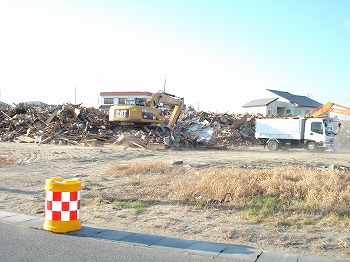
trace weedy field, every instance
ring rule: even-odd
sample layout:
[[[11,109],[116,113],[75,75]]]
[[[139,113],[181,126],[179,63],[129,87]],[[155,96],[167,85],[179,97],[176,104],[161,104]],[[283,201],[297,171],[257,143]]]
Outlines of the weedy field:
[[[229,150],[141,150],[129,148],[34,145],[10,143],[0,143],[1,150],[0,165],[0,210],[44,217],[45,180],[51,177],[62,177],[66,179],[78,177],[82,180],[82,191],[81,222],[107,228],[211,242],[245,245],[271,251],[323,256],[345,259],[350,258],[350,163],[348,151],[313,154],[303,150],[292,150],[285,152],[270,152],[260,148]]]
[[[101,204],[109,207],[104,216],[99,208],[93,210],[101,221],[114,221],[111,226],[118,224],[126,229],[130,227],[148,233],[163,233],[167,232],[180,237],[188,237],[240,244],[250,244],[270,249],[287,250],[291,252],[334,255],[345,258],[349,255],[350,245],[349,231],[350,223],[350,171],[336,170],[332,167],[325,169],[289,166],[262,168],[194,168],[184,165],[172,165],[161,162],[142,163],[142,161],[133,163],[113,164],[106,171],[107,176],[97,174],[87,180],[84,187],[85,195],[84,204],[87,210],[91,207]]]
[[[234,168],[206,168],[194,169],[184,166],[172,165],[160,162],[140,163],[114,164],[107,171],[111,176],[95,175],[91,181],[87,180],[84,188],[86,197],[98,198],[102,201],[114,202],[117,207],[135,207],[136,212],[144,211],[142,206],[146,207],[153,204],[175,202],[182,205],[190,206],[200,209],[215,209],[230,208],[238,211],[244,220],[254,223],[267,223],[275,225],[283,225],[287,226],[320,223],[321,220],[330,224],[350,226],[350,175],[348,171],[329,169],[321,171],[316,169],[289,166],[285,167],[276,167],[260,169]]]

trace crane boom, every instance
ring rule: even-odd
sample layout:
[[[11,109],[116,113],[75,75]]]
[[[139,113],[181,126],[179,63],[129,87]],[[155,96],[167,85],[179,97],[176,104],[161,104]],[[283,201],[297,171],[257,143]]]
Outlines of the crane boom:
[[[337,104],[331,102],[325,103],[327,104],[322,105],[305,116],[308,117],[318,117],[328,112],[331,112],[345,115],[350,116],[350,108]],[[334,106],[336,106],[339,108],[334,108]]]

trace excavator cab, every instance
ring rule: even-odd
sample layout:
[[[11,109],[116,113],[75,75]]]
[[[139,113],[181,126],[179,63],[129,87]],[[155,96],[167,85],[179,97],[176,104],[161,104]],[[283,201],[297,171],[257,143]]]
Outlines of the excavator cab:
[[[142,98],[135,98],[135,105],[141,106],[145,106],[147,102],[147,100]]]
[[[173,95],[160,91],[155,93],[147,100],[139,98],[135,98],[135,104],[131,105],[119,105],[111,106],[109,112],[109,121],[123,123],[127,124],[142,125],[160,125],[165,123],[165,118],[161,109],[164,106],[171,108],[171,112],[167,126],[169,128],[173,126],[179,117],[184,107],[184,99],[176,97]]]

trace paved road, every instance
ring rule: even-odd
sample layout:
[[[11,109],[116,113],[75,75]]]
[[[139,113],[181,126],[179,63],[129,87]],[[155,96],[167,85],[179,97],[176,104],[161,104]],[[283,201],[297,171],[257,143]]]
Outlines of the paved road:
[[[159,249],[155,250],[152,248],[140,246],[136,246],[110,241],[106,241],[100,238],[87,238],[69,235],[55,234],[41,230],[36,230],[32,228],[15,225],[0,223],[1,240],[0,241],[0,261],[14,262],[25,261],[45,262],[66,261],[85,261],[141,261],[145,262],[168,261],[191,261],[195,262],[204,261],[210,261],[227,262],[232,260],[228,258],[204,256],[205,255],[188,254],[177,251]]]
[[[81,230],[65,234],[57,234],[42,230],[44,219],[0,210],[0,261],[8,262],[15,261],[48,261],[52,262],[59,261],[140,261],[144,262],[153,261],[185,261],[202,262],[211,261],[224,262],[228,261],[233,262],[241,261],[260,262],[327,262],[350,261],[350,260],[339,260],[320,257],[307,257],[298,255],[268,252],[245,246],[241,246],[186,240],[153,235],[140,234],[131,232],[112,230],[83,225]]]

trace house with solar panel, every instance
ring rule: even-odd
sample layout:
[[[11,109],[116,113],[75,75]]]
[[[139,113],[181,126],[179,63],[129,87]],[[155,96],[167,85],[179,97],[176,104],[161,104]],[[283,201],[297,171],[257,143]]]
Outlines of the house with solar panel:
[[[306,96],[294,95],[288,92],[275,90],[267,89],[271,94],[271,98],[266,98],[253,100],[242,106],[248,113],[261,114],[265,116],[267,115],[278,116],[303,116],[322,105],[322,104]]]

